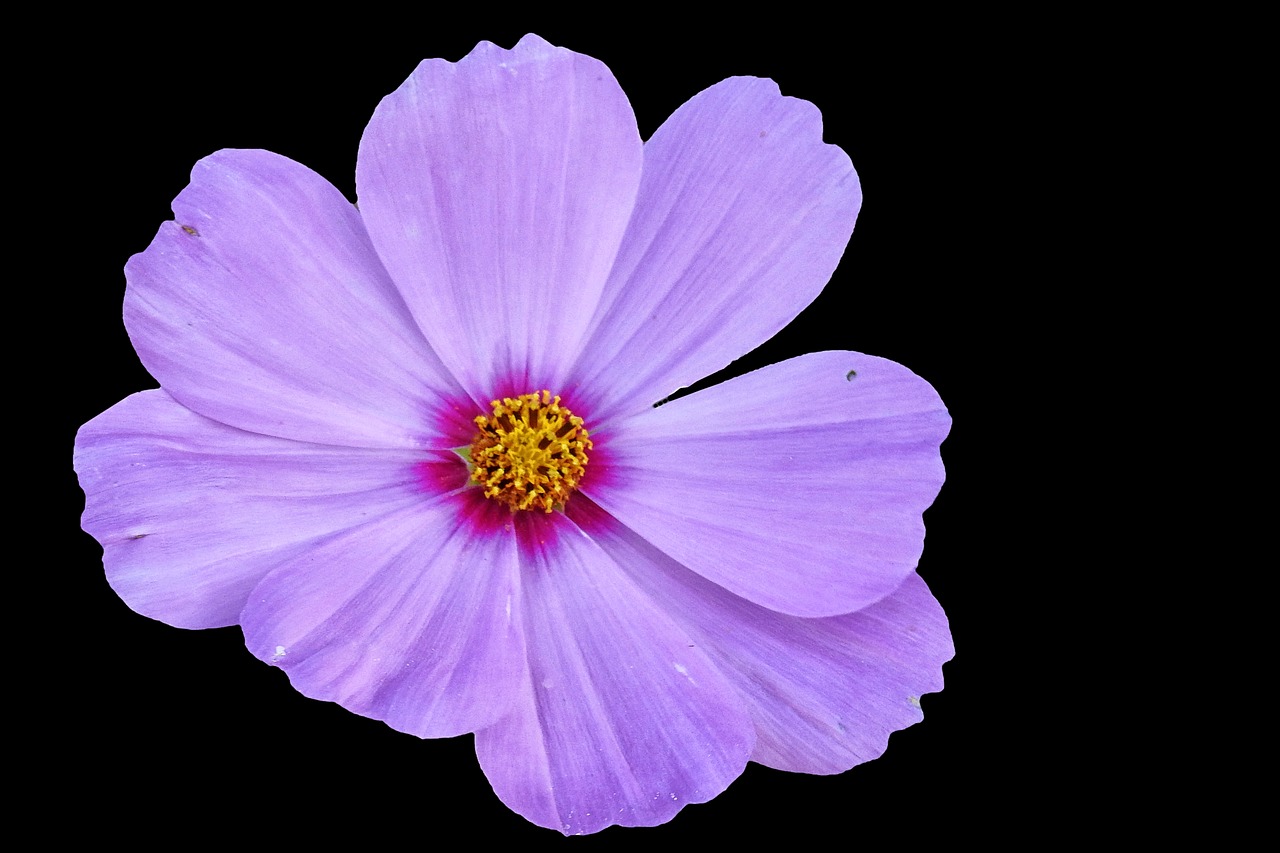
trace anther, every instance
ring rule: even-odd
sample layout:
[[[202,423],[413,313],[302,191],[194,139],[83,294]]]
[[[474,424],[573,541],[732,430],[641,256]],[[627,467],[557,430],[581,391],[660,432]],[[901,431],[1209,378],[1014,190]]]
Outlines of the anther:
[[[492,401],[493,414],[474,419],[480,431],[470,447],[471,480],[483,487],[485,496],[506,504],[512,511],[538,509],[548,513],[565,504],[582,479],[588,459],[587,454],[593,447],[582,419],[560,404],[560,397],[544,391]]]

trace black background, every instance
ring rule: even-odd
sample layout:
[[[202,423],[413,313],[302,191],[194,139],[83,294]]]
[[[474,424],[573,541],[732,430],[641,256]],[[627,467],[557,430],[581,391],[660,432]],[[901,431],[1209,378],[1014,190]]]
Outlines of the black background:
[[[809,777],[749,766],[743,777],[712,803],[689,807],[661,829],[613,829],[575,844],[775,841],[906,847],[938,833],[991,840],[1008,830],[1009,809],[1033,799],[1038,751],[1023,741],[1022,720],[1034,719],[1025,646],[1015,615],[1027,606],[1008,509],[1023,499],[1006,479],[1012,436],[1023,426],[1005,416],[1018,401],[1016,342],[1022,333],[992,316],[996,292],[1010,283],[1008,218],[1001,189],[1019,160],[1021,95],[1010,94],[1018,64],[977,19],[855,16],[847,20],[750,21],[719,29],[698,28],[674,18],[631,24],[524,20],[462,25],[356,14],[283,23],[211,18],[207,8],[178,6],[116,38],[47,52],[34,94],[30,158],[57,178],[42,191],[48,275],[35,286],[49,330],[49,365],[39,378],[50,402],[39,461],[52,496],[38,509],[55,552],[38,574],[41,590],[31,615],[45,631],[32,694],[47,752],[31,782],[70,804],[92,803],[116,813],[115,828],[142,840],[176,820],[196,837],[270,831],[298,841],[361,834],[367,843],[447,844],[455,830],[474,842],[555,840],[501,805],[477,766],[470,737],[425,742],[292,691],[283,675],[250,657],[236,628],[198,632],[178,630],[132,613],[104,583],[99,545],[77,528],[83,501],[69,464],[75,428],[130,393],[155,386],[132,352],[120,318],[126,258],[145,249],[198,159],[222,147],[265,147],[312,167],[354,200],[354,164],[360,134],[375,105],[428,56],[457,60],[483,38],[509,48],[526,30],[606,62],[632,100],[644,138],[689,96],[729,75],[764,75],[823,110],[826,140],[847,150],[862,179],[865,203],[844,260],[824,294],[785,331],[711,381],[810,351],[850,348],[900,361],[932,383],[950,408],[955,426],[943,449],[949,479],[926,517],[928,537],[920,571],[950,616],[958,654],[945,668],[946,691],[924,697],[925,723],[893,735],[886,756],[836,777]]]

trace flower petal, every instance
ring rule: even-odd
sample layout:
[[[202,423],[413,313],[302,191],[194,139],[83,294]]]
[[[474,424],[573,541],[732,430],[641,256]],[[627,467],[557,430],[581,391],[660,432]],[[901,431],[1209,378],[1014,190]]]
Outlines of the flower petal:
[[[82,526],[103,545],[108,582],[133,610],[180,627],[201,628],[235,624],[252,588],[276,565],[308,549],[327,536],[420,499],[423,455],[404,451],[340,449],[263,436],[231,428],[192,412],[158,389],[130,396],[82,427],[76,438],[75,467],[87,497]]]
[[[191,182],[173,202],[176,221],[164,223],[148,248],[128,261],[124,317],[132,342],[146,367],[175,399],[203,415],[242,429],[299,440],[362,447],[422,447],[430,430],[422,413],[440,408],[443,393],[456,389],[413,321],[368,241],[359,214],[338,190],[308,168],[266,151],[222,150],[196,163]]]
[[[569,834],[592,833],[610,825],[654,825],[667,821],[687,803],[708,801],[727,787],[743,770],[754,741],[751,725],[734,690],[663,610],[628,580],[615,558],[559,514],[531,520],[521,528],[523,613],[529,667],[511,715],[475,736],[478,758],[497,794],[508,806],[535,823]]]
[[[482,516],[506,511],[471,490],[422,502],[334,538],[277,568],[256,587],[241,619],[249,649],[254,655],[287,671],[294,688],[313,698],[337,702],[355,713],[386,721],[391,727],[423,737],[450,737],[491,724],[508,711],[523,673],[524,659],[515,537],[509,532],[474,529],[463,506]]]
[[[943,689],[942,665],[955,655],[946,615],[921,578],[913,572],[896,591],[859,612],[822,619],[804,619],[777,614],[759,614],[758,621],[732,623],[747,626],[740,634],[708,641],[730,680],[743,692],[756,722],[759,739],[752,760],[787,771],[827,774],[838,773],[883,754],[891,734],[923,720],[919,697]]]
[[[610,277],[597,318],[574,375],[580,378],[598,419],[649,404],[715,371],[769,339],[820,293],[842,257],[861,203],[860,184],[848,157],[840,148],[822,143],[820,112],[810,102],[781,97],[776,83],[764,79],[732,77],[700,93],[676,111],[645,145],[643,178],[635,212]],[[661,358],[637,358],[642,353],[663,353]]]
[[[399,89],[380,103],[361,141],[357,172],[360,207],[375,245],[426,335],[466,389],[504,394],[508,380],[521,386],[514,393],[560,385],[562,373],[576,355],[631,213],[641,170],[641,144],[631,107],[610,71],[599,61],[552,46],[530,34],[508,52],[484,42],[461,61],[425,60]]]
[[[593,436],[607,450],[581,488],[601,507],[676,560],[725,588],[765,607],[799,616],[827,616],[856,611],[892,593],[915,568],[923,546],[922,514],[937,494],[945,476],[938,449],[949,428],[950,418],[933,388],[901,365],[856,352],[830,352],[807,355],[765,368],[629,418]]]
[[[852,614],[817,619],[789,616],[755,605],[687,570],[589,502],[580,499],[569,506],[569,515],[589,530],[651,599],[660,601],[744,698],[757,728],[757,741],[751,760],[783,770],[822,774],[838,773],[879,756],[887,746],[889,735],[922,720],[919,696],[943,689],[941,666],[955,654],[945,614],[918,575],[912,572],[900,587],[875,604]]]

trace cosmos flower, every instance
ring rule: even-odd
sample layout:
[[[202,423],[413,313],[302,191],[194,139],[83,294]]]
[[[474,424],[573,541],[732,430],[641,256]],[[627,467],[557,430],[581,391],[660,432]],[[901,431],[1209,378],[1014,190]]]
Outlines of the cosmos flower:
[[[309,169],[268,151],[222,150],[201,161],[150,246],[128,262],[124,318],[137,353],[162,388],[133,395],[82,427],[74,461],[87,498],[83,527],[102,543],[109,583],[135,611],[186,629],[241,625],[249,649],[304,693],[429,739],[474,732],[478,759],[500,799],[530,821],[568,833],[666,822],[683,806],[717,796],[753,761],[784,770],[830,775],[881,754],[890,733],[920,720],[920,694],[941,689],[941,664],[953,654],[945,616],[915,572],[923,541],[922,513],[941,487],[948,414],[932,387],[899,364],[854,352],[815,352],[660,405],[654,404],[765,342],[819,294],[842,256],[862,200],[858,179],[845,152],[822,142],[819,111],[762,79],[731,78],[694,96],[642,145],[628,100],[603,64],[528,36],[508,52],[485,42],[458,63],[428,59],[377,108],[359,146],[356,207]]]

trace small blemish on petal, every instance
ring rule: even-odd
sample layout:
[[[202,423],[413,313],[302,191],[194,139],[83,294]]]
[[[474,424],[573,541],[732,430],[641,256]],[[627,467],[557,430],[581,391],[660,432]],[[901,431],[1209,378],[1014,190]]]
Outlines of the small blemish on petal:
[[[285,647],[281,645],[277,645],[271,660],[274,663],[285,657],[287,654]]]
[[[845,380],[850,381],[857,376],[856,370],[849,370],[846,375]]]
[[[909,696],[908,701],[913,707],[920,708],[921,704],[919,697],[915,696]]]
[[[142,539],[146,537],[151,534],[143,532],[145,533],[137,533],[128,535],[127,539],[134,540],[138,540]]]
[[[188,225],[181,225],[181,228],[188,234],[194,236],[200,236],[196,228]]]
[[[676,671],[687,679],[692,685],[697,686],[697,681],[690,676],[686,667],[677,662],[673,662],[673,665]]]

